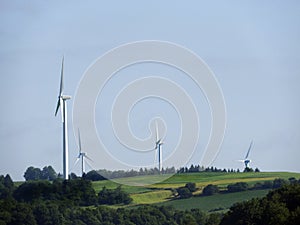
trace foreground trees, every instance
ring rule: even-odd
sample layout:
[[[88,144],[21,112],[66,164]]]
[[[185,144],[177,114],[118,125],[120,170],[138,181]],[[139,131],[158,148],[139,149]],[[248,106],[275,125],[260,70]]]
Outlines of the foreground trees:
[[[266,197],[259,199],[254,199],[236,204],[231,207],[229,212],[225,215],[220,225],[242,225],[246,224],[267,225],[280,225],[278,224],[292,225],[299,224],[300,220],[300,184],[290,184],[282,187],[276,190],[271,191]]]
[[[300,218],[300,182],[294,178],[289,179],[289,185],[284,184],[288,181],[277,179],[271,182],[272,187],[282,186],[280,188],[272,191],[264,198],[258,198],[235,204],[230,209],[225,215],[216,213],[204,213],[198,209],[186,210],[177,210],[169,206],[146,205],[116,209],[103,206],[98,206],[98,204],[126,204],[126,200],[130,201],[128,193],[124,192],[120,186],[114,190],[103,188],[97,196],[93,188],[91,181],[79,178],[71,180],[65,180],[56,179],[53,181],[29,181],[23,183],[16,188],[9,175],[0,176],[0,224],[11,225],[25,224],[40,225],[65,224],[63,225],[80,224],[105,224],[109,225],[116,224],[136,225],[154,224],[163,225],[167,224],[180,225],[192,224],[209,225],[236,225],[243,224],[268,225],[283,224],[288,225],[299,224]],[[195,183],[188,183],[182,188],[190,193],[197,190]],[[209,185],[205,188],[215,193],[217,186]],[[244,189],[245,185],[242,183],[236,183],[233,187]],[[257,186],[260,188],[266,184],[263,183]]]

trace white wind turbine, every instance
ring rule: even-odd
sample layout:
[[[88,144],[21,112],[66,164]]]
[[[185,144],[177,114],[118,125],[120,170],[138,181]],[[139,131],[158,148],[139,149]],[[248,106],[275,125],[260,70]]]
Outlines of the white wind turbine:
[[[251,161],[248,157],[249,157],[249,154],[251,149],[253,145],[253,140],[252,140],[249,147],[246,155],[244,159],[243,160],[239,160],[239,161],[244,163],[245,164],[245,168],[249,168],[249,165]]]
[[[155,150],[156,150],[155,155],[155,162],[157,158],[157,154],[158,156],[158,166],[159,172],[162,172],[162,146],[164,143],[162,142],[162,138],[159,137],[158,125],[156,121],[156,135]]]
[[[91,161],[93,160],[91,159],[87,156],[87,153],[83,152],[82,151],[81,138],[79,128],[78,130],[78,143],[79,153],[77,157],[76,161],[74,165],[78,163],[77,162],[81,159],[81,175],[83,178],[83,174],[85,173],[85,158]]]
[[[63,82],[63,74],[64,58],[62,59],[61,78],[60,83],[60,87],[57,105],[55,113],[55,117],[57,114],[60,107],[61,109],[61,114],[63,126],[63,177],[64,179],[68,179],[68,142],[67,123],[67,106],[66,101],[72,98],[70,97],[72,96],[64,95],[63,92],[64,87]]]

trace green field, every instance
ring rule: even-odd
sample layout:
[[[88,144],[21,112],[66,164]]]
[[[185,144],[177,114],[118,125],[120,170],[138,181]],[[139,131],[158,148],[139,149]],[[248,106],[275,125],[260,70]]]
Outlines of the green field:
[[[213,196],[199,197],[193,197],[189,199],[172,200],[172,189],[175,189],[179,187],[183,187],[186,183],[191,182],[196,183],[198,191],[193,194],[197,195],[201,194],[203,188],[209,184],[217,185],[221,189],[225,189],[227,185],[239,182],[247,182],[250,186],[258,182],[271,181],[277,178],[287,179],[294,176],[296,179],[300,179],[300,173],[278,172],[241,173],[204,172],[200,173],[194,173],[176,174],[173,176],[160,183],[142,186],[138,186],[122,185],[122,189],[129,193],[133,201],[128,207],[146,204],[171,205],[178,209],[184,209],[199,208],[204,211],[209,211],[218,209],[221,210],[226,210],[233,204],[240,201],[247,200],[252,198],[265,196],[268,190],[257,190],[234,193],[226,194],[218,194]],[[105,186],[109,189],[113,189],[120,185],[118,182],[131,184],[152,182],[159,179],[161,175],[152,175],[150,176],[141,176],[116,179],[111,181],[109,180],[93,182],[93,187],[97,193]]]
[[[268,190],[254,190],[252,191],[247,191],[234,193],[220,194],[212,195],[214,196],[195,197],[188,199],[184,199],[168,201],[166,202],[160,203],[157,205],[170,205],[177,209],[183,210],[197,208],[202,210],[203,211],[222,211],[227,209],[232,205],[235,203],[247,200],[249,200],[256,197],[263,197],[270,191]]]

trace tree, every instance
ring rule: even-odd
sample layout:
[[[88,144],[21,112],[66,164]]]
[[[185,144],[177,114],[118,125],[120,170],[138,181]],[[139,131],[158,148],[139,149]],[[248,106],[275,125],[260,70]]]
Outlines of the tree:
[[[237,192],[244,191],[248,190],[248,184],[244,182],[236,182],[238,183],[228,185],[227,188],[228,192]]]
[[[279,178],[278,178],[274,180],[273,183],[273,187],[274,189],[279,188],[288,183],[286,180]]]
[[[189,189],[190,192],[195,192],[197,190],[196,185],[195,183],[189,182],[190,183],[186,183],[185,187]]]
[[[4,178],[3,183],[6,188],[10,190],[12,190],[14,186],[14,184],[9,174],[7,174]]]
[[[290,184],[296,184],[297,183],[297,179],[295,177],[291,177],[288,179]]]
[[[93,171],[90,171],[87,173],[83,175],[83,179],[87,180],[94,181],[106,180],[106,178],[105,178],[96,171],[95,170],[91,170]]]
[[[24,174],[24,177],[26,181],[33,180],[37,180],[41,179],[42,175],[42,171],[38,168],[33,168],[35,167],[31,166],[28,168],[27,169]]]
[[[202,194],[205,195],[215,195],[213,194],[219,193],[219,189],[218,186],[210,184],[208,185],[203,189]]]
[[[30,205],[29,205],[25,203],[16,203],[16,204],[12,210],[11,213],[12,213],[11,222],[10,224],[19,225],[35,225],[37,224],[35,219],[31,208]]]
[[[219,225],[221,221],[221,215],[216,213],[211,213],[208,218],[206,224],[207,225]]]
[[[99,204],[107,204],[111,205],[116,204],[129,204],[132,200],[132,198],[130,198],[129,194],[125,192],[121,189],[121,185],[114,190],[112,189],[108,189],[104,186],[100,192],[98,194],[98,200]]]
[[[2,174],[0,177],[0,199],[5,199],[11,197],[12,194],[14,189],[14,184],[12,180],[8,174],[4,177]]]
[[[57,178],[57,174],[54,169],[50,166],[45,166],[41,172],[41,179],[45,180],[49,180],[52,181],[56,179]]]
[[[181,187],[177,189],[177,192],[180,198],[188,198],[192,197],[192,194],[188,188],[184,187]]]
[[[26,182],[21,184],[14,192],[14,198],[18,201],[32,202],[32,201],[40,199],[47,199],[53,192],[50,182],[46,181],[29,181],[31,182]]]
[[[273,182],[271,181],[264,181],[263,184],[263,188],[266,189],[271,189],[273,186]]]
[[[246,167],[245,168],[243,172],[253,172],[254,170],[252,168]]]
[[[77,179],[79,177],[74,173],[72,172],[70,175],[70,179]]]

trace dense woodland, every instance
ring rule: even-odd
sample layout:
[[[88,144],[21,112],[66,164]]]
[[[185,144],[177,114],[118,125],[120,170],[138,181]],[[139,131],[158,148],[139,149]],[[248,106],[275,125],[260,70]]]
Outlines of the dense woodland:
[[[255,184],[250,186],[246,183],[242,182],[228,185],[226,190],[221,190],[218,186],[210,184],[205,187],[201,195],[192,195],[197,189],[195,183],[188,183],[184,186],[174,190],[174,200],[178,198],[199,198],[206,195],[223,194],[254,189],[273,189],[266,197],[253,199],[249,201],[241,202],[233,205],[227,213],[206,213],[196,209],[181,211],[168,206],[142,205],[131,207],[111,208],[106,205],[116,205],[120,206],[130,204],[132,200],[129,194],[123,191],[121,185],[115,189],[108,189],[105,187],[97,194],[92,186],[92,181],[82,178],[75,178],[68,180],[63,180],[58,178],[51,180],[49,174],[47,180],[36,180],[28,181],[16,186],[9,175],[4,176],[0,175],[0,225],[5,224],[9,225],[28,224],[45,224],[49,225],[54,224],[87,224],[91,225],[95,224],[144,224],[159,224],[164,225],[171,224],[175,225],[179,224],[222,225],[248,224],[279,225],[283,224],[290,225],[299,224],[300,220],[300,180],[291,177],[289,180],[278,179]]]

